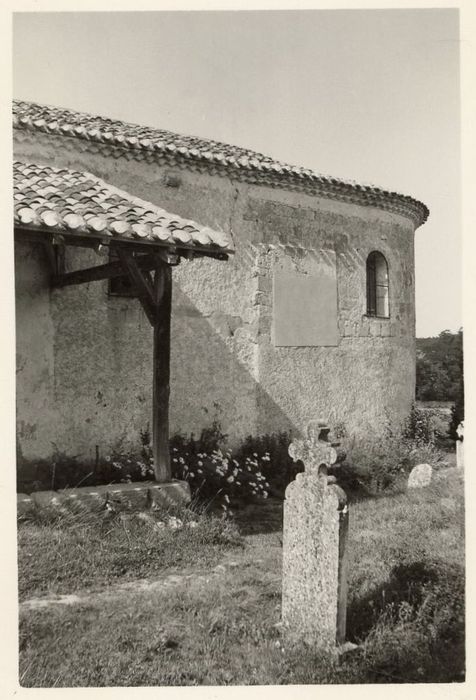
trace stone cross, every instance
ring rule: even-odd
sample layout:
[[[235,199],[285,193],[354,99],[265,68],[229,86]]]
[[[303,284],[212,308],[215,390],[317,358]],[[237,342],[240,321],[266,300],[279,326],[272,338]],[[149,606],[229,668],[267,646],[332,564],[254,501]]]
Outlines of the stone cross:
[[[346,495],[335,483],[335,478],[327,476],[327,468],[336,461],[336,451],[328,439],[330,428],[322,421],[313,421],[308,424],[306,439],[293,441],[288,452],[294,461],[303,460],[305,469],[286,489],[284,507],[283,532],[283,571],[282,614],[284,634],[291,643],[303,643],[313,648],[332,649],[345,641],[347,582],[347,563],[346,546],[348,526],[348,509]]]
[[[337,458],[336,451],[328,439],[330,430],[326,423],[320,420],[314,420],[309,422],[306,430],[306,439],[296,440],[288,447],[289,454],[295,462],[302,461],[306,470],[309,470],[314,464],[318,466],[322,464],[328,466],[334,464]]]

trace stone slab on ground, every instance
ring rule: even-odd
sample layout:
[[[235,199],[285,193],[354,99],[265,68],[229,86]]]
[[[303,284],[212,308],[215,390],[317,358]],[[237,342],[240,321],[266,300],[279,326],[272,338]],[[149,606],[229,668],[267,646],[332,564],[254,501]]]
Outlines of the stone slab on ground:
[[[41,507],[66,505],[76,502],[80,502],[91,508],[102,508],[107,502],[131,509],[143,509],[149,507],[165,507],[175,505],[185,505],[190,503],[191,497],[190,488],[188,482],[175,480],[170,482],[161,483],[153,482],[135,482],[124,484],[114,484],[89,487],[81,487],[56,491],[40,491],[27,494],[17,494],[17,508],[18,514],[22,514],[33,506]]]
[[[430,485],[432,478],[432,472],[433,470],[431,464],[419,464],[413,468],[408,478],[407,488],[422,488]]]

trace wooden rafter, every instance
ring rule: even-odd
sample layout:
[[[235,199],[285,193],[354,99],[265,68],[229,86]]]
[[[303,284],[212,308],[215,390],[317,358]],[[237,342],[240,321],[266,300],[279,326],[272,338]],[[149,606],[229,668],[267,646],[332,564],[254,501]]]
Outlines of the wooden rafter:
[[[122,276],[125,274],[124,268],[120,260],[92,267],[61,274],[57,274],[53,277],[52,284],[56,287],[61,287],[109,279]],[[138,266],[144,271],[156,269],[156,259],[154,255],[143,255],[135,258]]]
[[[234,251],[229,249],[201,249],[192,244],[163,242],[144,239],[123,238],[117,237],[117,239],[105,234],[92,232],[83,234],[76,232],[68,234],[66,231],[61,235],[65,245],[87,248],[96,248],[98,243],[108,246],[118,245],[140,254],[156,252],[167,255],[182,255],[188,257],[209,257],[225,261]],[[35,243],[41,243],[46,239],[52,240],[56,234],[25,225],[21,227],[15,227],[15,234],[19,240]]]

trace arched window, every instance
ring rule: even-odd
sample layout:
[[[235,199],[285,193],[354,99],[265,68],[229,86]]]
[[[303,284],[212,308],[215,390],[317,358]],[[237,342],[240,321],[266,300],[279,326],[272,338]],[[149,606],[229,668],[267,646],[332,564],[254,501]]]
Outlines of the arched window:
[[[389,317],[389,286],[388,265],[384,256],[379,251],[373,251],[368,256],[366,265],[367,283],[367,315],[381,317]]]

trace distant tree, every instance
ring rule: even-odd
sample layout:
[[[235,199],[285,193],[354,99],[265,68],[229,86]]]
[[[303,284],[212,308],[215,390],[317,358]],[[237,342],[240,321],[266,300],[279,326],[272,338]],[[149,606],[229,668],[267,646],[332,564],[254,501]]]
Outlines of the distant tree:
[[[456,431],[458,426],[464,419],[464,386],[462,381],[461,386],[461,391],[452,408],[451,417],[448,433],[452,440],[457,440],[457,433]]]
[[[417,339],[416,386],[416,396],[418,400],[429,401],[453,401],[463,405],[463,333],[461,328],[456,334],[446,330],[442,331],[437,337],[423,338]]]

